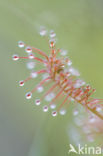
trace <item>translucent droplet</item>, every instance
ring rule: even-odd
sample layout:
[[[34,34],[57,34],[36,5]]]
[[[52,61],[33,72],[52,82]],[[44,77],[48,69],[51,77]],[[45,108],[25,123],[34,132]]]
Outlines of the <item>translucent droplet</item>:
[[[38,76],[37,72],[33,72],[35,71],[31,72],[31,76],[32,78],[36,78]]]
[[[75,116],[79,114],[77,113],[79,113],[77,109],[76,108],[73,112],[74,117]]]
[[[51,97],[48,95],[46,96],[45,97],[45,101],[50,102],[51,101]]]
[[[51,92],[49,95],[52,100],[55,96],[55,93]]]
[[[40,105],[41,104],[40,99],[36,99],[35,102],[36,105]]]
[[[80,72],[79,74],[78,70],[74,69],[76,68],[70,67],[69,70],[70,73],[75,76],[80,76]]]
[[[59,113],[62,115],[65,115],[66,114],[66,110],[65,109],[61,109]]]
[[[28,62],[27,65],[28,70],[29,69],[33,69],[35,66],[35,62]]]
[[[41,86],[40,85],[37,89],[37,90],[39,93],[43,92],[44,88]]]
[[[83,80],[77,79],[75,84],[74,85],[75,88],[79,88],[84,85],[85,85],[85,82]]]
[[[29,54],[29,59],[34,59],[36,57],[32,54],[33,53]]]
[[[53,48],[55,44],[55,40],[51,39],[49,42],[51,48]]]
[[[63,56],[66,56],[68,52],[69,51],[65,50],[62,49],[60,54]]]
[[[30,47],[26,47],[25,51],[28,53],[31,53],[32,52],[32,48]]]
[[[45,101],[46,101],[50,102],[55,96],[55,94],[53,93],[51,93],[46,96],[45,97]]]
[[[20,57],[16,54],[12,56],[12,59],[15,61],[17,61],[19,58]]]
[[[41,36],[45,36],[47,32],[48,31],[44,28],[46,27],[41,27],[40,30],[40,34]]]
[[[72,61],[70,59],[67,63],[68,66],[71,66],[72,65]]]
[[[52,38],[56,37],[56,33],[52,30],[50,32],[50,37]]]
[[[20,81],[19,82],[19,86],[24,86],[24,81],[22,80]]]
[[[56,105],[55,104],[51,104],[50,107],[51,109],[55,109],[56,107]]]
[[[43,111],[46,112],[48,111],[48,106],[45,105],[43,108]]]
[[[57,112],[55,111],[53,111],[52,113],[52,117],[53,115],[54,117],[57,116]]]
[[[101,112],[102,112],[102,108],[99,106],[97,106],[96,109],[96,111]]]
[[[19,41],[18,43],[18,47],[23,48],[25,44],[24,43],[23,41]]]
[[[32,95],[32,94],[33,93],[29,92],[27,93],[26,94],[26,99],[31,99]]]

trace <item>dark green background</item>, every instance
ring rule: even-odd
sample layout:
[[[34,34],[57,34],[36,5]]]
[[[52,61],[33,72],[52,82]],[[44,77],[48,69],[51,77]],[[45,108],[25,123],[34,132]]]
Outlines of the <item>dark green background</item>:
[[[52,118],[50,113],[46,114],[42,112],[41,107],[37,108],[33,103],[33,100],[27,101],[24,96],[25,92],[29,91],[34,83],[32,80],[31,87],[30,89],[29,83],[22,89],[18,87],[18,81],[27,77],[29,73],[25,67],[24,63],[12,62],[11,56],[15,53],[22,53],[21,55],[26,54],[17,47],[17,41],[22,40],[28,44],[33,45],[39,48],[45,50],[49,55],[48,47],[47,43],[38,35],[38,29],[40,25],[45,25],[49,30],[54,29],[57,35],[58,41],[58,47],[62,47],[69,50],[68,56],[70,56],[72,60],[75,67],[80,70],[82,78],[87,82],[97,89],[95,96],[103,99],[103,0],[53,0],[49,1],[45,0],[0,0],[0,156],[64,156],[68,155],[69,144],[71,141],[68,137],[67,131],[69,131],[68,126],[71,121],[72,117],[70,113],[71,109],[70,109],[65,117],[60,117]]]

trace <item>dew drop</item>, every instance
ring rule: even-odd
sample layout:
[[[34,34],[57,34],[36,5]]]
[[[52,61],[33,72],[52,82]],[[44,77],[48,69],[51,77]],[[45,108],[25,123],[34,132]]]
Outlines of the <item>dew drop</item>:
[[[70,59],[67,63],[68,66],[71,66],[72,65],[72,61]]]
[[[24,86],[24,81],[22,80],[20,81],[19,82],[19,86]]]
[[[24,46],[24,42],[20,41],[18,43],[18,47],[23,48]]]
[[[43,108],[43,111],[46,112],[48,111],[48,106],[45,105]]]
[[[62,115],[65,115],[66,114],[66,110],[65,109],[61,109],[59,113]]]
[[[66,56],[68,52],[66,51],[68,50],[64,50],[62,49],[60,54],[63,56]]]
[[[26,94],[26,99],[31,99],[32,95],[32,94],[33,93],[29,92],[27,93]]]
[[[70,67],[69,70],[70,73],[75,76],[80,76],[80,72],[79,74],[78,70],[74,69],[76,68]]]
[[[55,104],[51,104],[50,107],[51,109],[55,109],[56,107],[56,105]]]
[[[40,85],[37,89],[37,90],[39,93],[43,92],[44,88],[41,86]]]
[[[49,42],[51,48],[53,48],[55,44],[55,40],[51,39]]]
[[[96,111],[101,112],[102,112],[102,108],[99,106],[97,106],[96,109]]]
[[[56,33],[52,30],[50,32],[50,37],[52,38],[56,37]]]
[[[41,101],[40,103],[40,99],[36,99],[35,102],[36,105],[40,105]]]
[[[74,85],[75,88],[79,88],[84,85],[85,85],[85,82],[83,80],[77,79],[75,84]]]
[[[46,27],[41,27],[40,31],[40,35],[43,36],[45,36],[47,32],[48,31],[44,28]]]
[[[35,66],[35,62],[28,62],[27,65],[28,70],[29,69],[33,69]]]
[[[54,117],[57,116],[57,112],[55,111],[53,111],[52,113],[52,117],[53,115]]]
[[[75,116],[79,114],[77,113],[79,113],[77,109],[76,108],[73,112],[74,117]]]
[[[35,71],[31,72],[31,76],[32,78],[36,78],[38,76],[37,72],[33,72]]]
[[[29,59],[34,59],[35,57],[31,52],[29,55]]]
[[[32,48],[30,47],[26,47],[25,51],[28,53],[31,53],[32,52]]]
[[[12,56],[12,59],[15,61],[17,61],[19,58],[20,57],[16,54]]]
[[[49,94],[45,96],[45,101],[50,102],[52,99]]]

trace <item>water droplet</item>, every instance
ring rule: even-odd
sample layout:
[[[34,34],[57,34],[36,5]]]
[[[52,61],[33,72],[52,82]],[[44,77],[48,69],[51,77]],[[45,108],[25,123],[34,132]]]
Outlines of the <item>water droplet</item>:
[[[29,92],[27,93],[26,94],[26,99],[31,99],[32,95],[32,94],[33,93]]]
[[[84,85],[85,85],[85,82],[83,80],[79,79],[77,79],[75,84],[74,85],[75,88],[79,88]]]
[[[80,76],[80,72],[79,74],[78,70],[74,69],[76,68],[70,67],[69,70],[70,73],[75,76]]]
[[[31,72],[31,76],[32,78],[36,78],[38,76],[37,72],[33,72],[35,71]]]
[[[31,53],[32,52],[32,48],[30,47],[26,47],[25,51],[28,53]]]
[[[40,105],[41,104],[40,99],[36,99],[35,102],[36,105]]]
[[[48,106],[45,105],[43,108],[43,111],[46,112],[48,111]]]
[[[45,101],[49,101],[48,102],[52,100],[55,96],[55,94],[53,93],[51,93],[46,96],[45,97]]]
[[[18,43],[18,47],[23,48],[24,46],[24,42],[20,41]]]
[[[57,116],[57,112],[55,111],[53,111],[52,113],[52,117],[53,115],[54,117]]]
[[[56,107],[56,105],[55,104],[51,104],[50,107],[51,109],[55,109]]]
[[[15,61],[17,61],[19,58],[20,57],[16,54],[12,56],[12,59]]]
[[[28,62],[27,65],[28,70],[29,69],[33,69],[35,66],[35,62]]]
[[[66,114],[66,110],[65,109],[61,109],[59,113],[62,115],[65,115]]]
[[[77,113],[79,113],[77,109],[76,108],[73,112],[74,117],[75,116],[79,114]]]
[[[44,88],[42,86],[38,86],[37,89],[37,90],[39,93],[43,92]]]
[[[44,28],[46,27],[41,27],[40,30],[40,34],[41,36],[45,36],[47,32],[48,31]]]
[[[102,108],[99,106],[97,106],[96,109],[96,111],[101,112],[102,112]]]
[[[20,81],[19,82],[19,86],[24,86],[24,81],[22,80]]]
[[[71,66],[72,65],[72,61],[70,59],[67,63],[68,66]]]
[[[50,101],[52,100],[50,96],[48,95],[46,96],[45,97],[45,101],[51,102]]]
[[[52,30],[50,32],[50,37],[52,38],[56,37],[56,33]]]
[[[61,49],[61,53],[59,53],[63,56],[66,56],[68,52],[67,50]]]
[[[53,48],[55,44],[55,40],[53,39],[52,38],[49,42],[51,48]]]
[[[36,57],[32,54],[33,53],[29,54],[29,59],[34,59]]]

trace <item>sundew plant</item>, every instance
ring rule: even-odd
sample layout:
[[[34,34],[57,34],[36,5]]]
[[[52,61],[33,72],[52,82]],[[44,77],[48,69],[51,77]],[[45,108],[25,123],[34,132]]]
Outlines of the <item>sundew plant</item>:
[[[70,105],[74,105],[77,109],[73,109],[73,112],[74,116],[80,115],[78,106],[80,105],[85,108],[84,109],[87,114],[86,118],[85,116],[80,120],[76,122],[81,125],[89,141],[93,141],[95,137],[96,139],[99,135],[100,139],[103,132],[103,99],[94,98],[94,96],[92,96],[96,90],[92,86],[88,84],[80,78],[80,74],[78,70],[73,67],[71,59],[66,56],[67,52],[66,50],[56,47],[56,41],[57,43],[56,34],[52,29],[48,32],[45,27],[41,27],[39,32],[40,36],[46,40],[47,44],[48,47],[49,45],[49,55],[47,55],[46,51],[43,51],[39,49],[21,41],[18,42],[18,47],[20,48],[24,48],[25,54],[20,56],[16,54],[12,57],[14,61],[25,60],[29,60],[28,65],[27,63],[27,68],[30,69],[30,75],[24,79],[19,81],[19,86],[23,87],[27,82],[28,84],[31,79],[34,79],[34,82],[35,86],[25,95],[26,99],[29,100],[34,97],[34,102],[37,107],[42,107],[42,110],[47,113],[51,113],[52,116],[55,117],[59,115],[63,116],[67,114]],[[35,84],[35,79],[38,79],[38,77],[42,77],[39,83]],[[38,70],[37,70],[33,67],[40,65],[40,69]],[[38,94],[38,98],[34,96],[35,92],[39,93]],[[47,105],[44,105],[44,104],[46,100]],[[59,98],[59,103],[58,101]],[[78,118],[77,116],[76,119]]]
[[[19,83],[20,86],[24,86],[25,83],[31,79],[35,79],[36,78],[41,74],[42,74],[43,78],[41,82],[34,87],[32,91],[26,93],[26,98],[29,99],[31,98],[33,93],[36,91],[41,92],[45,91],[45,87],[49,84],[49,89],[43,96],[38,99],[35,100],[35,104],[38,105],[42,104],[42,100],[44,99],[51,102],[48,105],[44,106],[44,112],[47,112],[49,108],[55,109],[56,107],[56,110],[52,112],[52,115],[55,116],[59,113],[65,116],[68,105],[70,105],[71,101],[76,101],[76,102],[81,104],[87,111],[91,112],[103,120],[103,114],[102,110],[103,106],[103,99],[99,99],[91,97],[91,96],[96,90],[89,85],[85,83],[82,79],[79,78],[80,74],[79,73],[76,69],[72,67],[72,63],[70,59],[66,57],[65,58],[66,52],[66,50],[56,48],[56,38],[55,40],[56,35],[54,31],[52,29],[50,32],[49,37],[45,35],[47,34],[45,28],[42,28],[40,32],[41,37],[42,36],[47,37],[50,49],[50,55],[48,56],[47,57],[46,53],[39,49],[34,47],[28,46],[23,42],[21,41],[18,42],[18,46],[21,48],[25,47],[25,51],[27,54],[27,56],[23,56],[13,55],[13,60],[16,61],[20,59],[24,59],[35,60],[35,64],[41,63],[42,69],[43,70],[37,71],[33,71],[31,72],[29,77],[24,80],[21,80]],[[61,104],[57,103],[56,100],[57,98],[61,98],[64,99]],[[32,62],[28,65],[30,69],[34,65]],[[36,53],[40,53],[40,57],[36,57]],[[52,81],[54,83],[51,85]],[[59,58],[58,56],[59,53]]]

